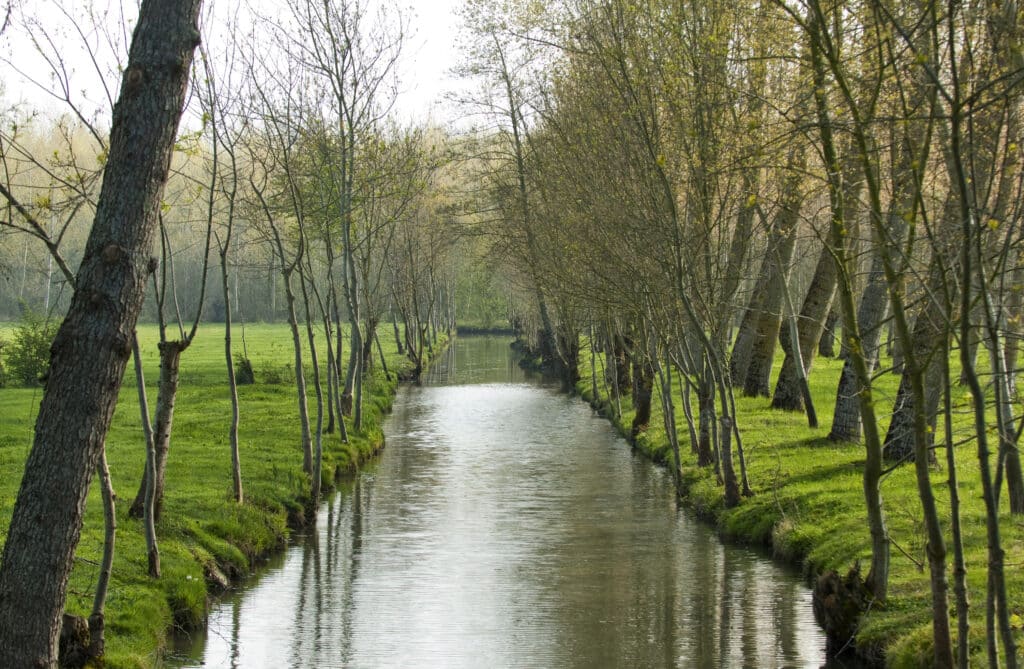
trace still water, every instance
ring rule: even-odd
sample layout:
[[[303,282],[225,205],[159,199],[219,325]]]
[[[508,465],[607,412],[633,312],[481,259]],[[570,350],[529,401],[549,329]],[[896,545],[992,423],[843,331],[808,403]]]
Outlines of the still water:
[[[721,544],[710,530],[677,506],[667,472],[630,452],[629,445],[583,403],[523,373],[512,361],[506,339],[459,338],[422,387],[402,388],[386,425],[387,446],[378,461],[326,502],[314,528],[233,596],[221,600],[211,612],[207,631],[194,636],[171,663],[189,667],[817,667],[824,663],[824,639],[812,617],[810,592],[795,575],[753,551]]]

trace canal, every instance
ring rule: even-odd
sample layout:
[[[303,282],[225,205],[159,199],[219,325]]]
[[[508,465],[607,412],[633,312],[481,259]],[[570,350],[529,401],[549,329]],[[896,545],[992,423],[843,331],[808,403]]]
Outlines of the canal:
[[[813,620],[810,592],[796,574],[753,550],[722,544],[711,530],[677,505],[669,473],[641,457],[585,404],[517,368],[505,339],[476,337],[457,339],[422,387],[401,388],[386,426],[387,446],[377,461],[325,502],[313,528],[241,588],[213,606],[207,629],[177,648],[172,666],[189,667],[817,667],[824,665],[824,637]]]

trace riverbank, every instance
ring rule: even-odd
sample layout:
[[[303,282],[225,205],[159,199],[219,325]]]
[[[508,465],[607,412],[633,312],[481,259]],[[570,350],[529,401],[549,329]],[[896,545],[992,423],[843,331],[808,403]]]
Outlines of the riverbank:
[[[810,429],[803,414],[771,410],[767,399],[737,397],[737,415],[743,437],[749,480],[755,494],[733,509],[725,508],[723,492],[710,469],[699,468],[689,447],[685,418],[676,388],[676,419],[680,434],[684,502],[715,526],[726,540],[767,546],[779,558],[800,566],[809,582],[830,570],[844,575],[857,564],[869,563],[870,549],[860,472],[865,453],[859,444],[837,444],[826,439],[833,409],[836,383],[842,364],[840,360],[817,360],[810,382],[823,427]],[[931,638],[930,595],[922,524],[913,468],[903,465],[886,476],[882,489],[892,543],[890,599],[886,607],[875,607],[863,616],[850,645],[863,659],[876,664],[895,667],[930,666]],[[971,621],[972,664],[984,664],[984,595],[986,583],[986,538],[978,462],[971,442],[956,448],[968,581],[972,598]],[[610,389],[604,381],[603,355],[595,359],[596,383],[592,373],[588,345],[581,347],[577,392],[616,426],[628,439],[634,412],[629,396],[621,398],[621,415],[617,416]],[[1018,568],[1024,559],[1024,522],[1003,511],[1001,522],[1007,567],[1007,581],[1018,645],[1024,640],[1021,620],[1024,615],[1024,571]],[[656,392],[649,429],[633,440],[634,447],[656,462],[667,463],[671,455]],[[933,471],[933,488],[948,532],[949,495],[945,470]],[[894,397],[899,377],[890,373],[878,378],[877,397]],[[952,580],[951,552],[948,573]]]
[[[191,629],[204,621],[209,595],[252,571],[255,565],[287,542],[291,528],[302,524],[311,505],[309,479],[303,472],[291,340],[286,324],[245,326],[243,343],[254,368],[256,384],[238,387],[241,407],[240,452],[245,504],[232,503],[229,442],[230,402],[226,389],[222,326],[205,325],[191,348],[181,356],[181,378],[169,457],[163,515],[157,527],[162,567],[161,579],[149,579],[142,525],[128,516],[128,507],[139,485],[145,457],[136,390],[129,369],[107,441],[108,460],[118,501],[116,554],[106,609],[106,667],[150,667],[159,663],[171,629]],[[337,430],[323,437],[323,484],[326,492],[339,475],[355,470],[384,445],[381,423],[391,405],[397,386],[397,374],[409,362],[386,337],[381,337],[391,378],[386,377],[378,358],[364,383],[364,426],[359,432],[349,429],[349,443],[341,443]],[[32,429],[41,393],[38,389],[4,388],[0,394],[0,504],[0,545],[4,541],[25,460],[31,447]],[[93,485],[87,505],[86,518],[69,586],[67,612],[77,615],[89,615],[103,543],[103,522],[98,486]],[[155,404],[157,373],[156,328],[139,327],[150,406]],[[234,331],[236,352],[243,351],[241,328]],[[308,403],[315,420],[315,394],[310,386]]]

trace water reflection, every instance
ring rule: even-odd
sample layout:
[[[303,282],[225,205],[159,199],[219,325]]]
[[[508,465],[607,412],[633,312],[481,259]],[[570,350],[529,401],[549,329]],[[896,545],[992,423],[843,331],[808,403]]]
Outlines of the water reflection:
[[[825,643],[812,618],[809,592],[790,574],[752,552],[720,544],[709,530],[677,509],[668,475],[638,457],[582,403],[527,379],[509,358],[506,341],[485,339],[460,339],[432,372],[425,387],[404,389],[387,424],[388,445],[378,463],[332,498],[308,536],[243,592],[220,603],[210,616],[208,635],[195,642],[182,666],[290,667],[593,667],[616,666],[741,667],[820,666]]]

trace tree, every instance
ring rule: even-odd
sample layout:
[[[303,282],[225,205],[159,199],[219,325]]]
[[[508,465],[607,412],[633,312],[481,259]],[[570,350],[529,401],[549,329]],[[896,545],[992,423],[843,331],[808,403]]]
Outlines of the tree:
[[[36,423],[35,436],[14,509],[0,571],[0,663],[5,666],[56,666],[58,637],[68,578],[81,529],[84,504],[89,484],[102,456],[103,444],[131,348],[132,330],[142,305],[146,278],[154,266],[149,254],[157,227],[157,214],[185,96],[192,54],[199,41],[197,22],[200,0],[143,0],[113,116],[109,154],[93,227],[90,233],[69,311],[53,343],[49,378]]]

